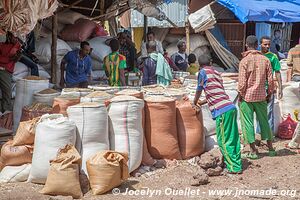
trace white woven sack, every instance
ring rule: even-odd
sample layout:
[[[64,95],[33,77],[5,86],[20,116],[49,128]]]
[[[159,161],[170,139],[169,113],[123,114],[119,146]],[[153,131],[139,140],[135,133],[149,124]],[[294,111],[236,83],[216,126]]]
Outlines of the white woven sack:
[[[115,96],[111,101],[108,112],[110,120],[110,139],[111,149],[120,152],[124,152],[128,153],[129,159],[128,164],[130,173],[140,166],[142,160],[143,148],[143,139],[142,116],[142,110],[144,106],[144,101],[131,96],[122,96]]]
[[[60,95],[60,92],[53,93],[49,94],[41,94],[37,92],[37,93],[34,94],[34,102],[36,102],[46,104],[52,106],[53,104],[54,98]]]
[[[45,114],[40,119],[36,128],[36,132],[35,136],[33,156],[32,161],[32,166],[28,180],[30,182],[44,184],[47,178],[48,172],[50,165],[50,161],[56,157],[58,150],[68,144],[72,144],[75,145],[76,137],[76,127],[75,123],[71,121],[66,117],[61,114]]]
[[[103,150],[109,150],[109,146],[108,123],[108,117],[107,110],[104,104],[98,103],[92,102],[94,103],[82,103],[72,106],[68,107],[67,111],[69,119],[76,123],[77,128],[77,132],[76,147],[78,151],[82,157],[82,170],[88,175],[86,167],[86,162],[90,157]]]
[[[31,164],[23,164],[25,165],[17,166],[7,166],[3,168],[0,174],[0,183],[8,183],[19,182],[23,182],[27,181],[30,172],[31,166]]]
[[[49,86],[49,80],[31,80],[21,79],[17,81],[16,88],[16,95],[13,110],[14,126],[14,130],[16,130],[19,124],[22,113],[22,108],[27,105],[29,105],[33,103],[33,95],[34,93],[48,88]]]
[[[106,40],[112,38],[110,37],[95,37],[88,41],[91,46],[93,49],[92,53],[91,51],[91,56],[92,58],[101,62],[105,59],[103,58],[108,55],[111,51],[110,47],[105,44],[105,42]]]

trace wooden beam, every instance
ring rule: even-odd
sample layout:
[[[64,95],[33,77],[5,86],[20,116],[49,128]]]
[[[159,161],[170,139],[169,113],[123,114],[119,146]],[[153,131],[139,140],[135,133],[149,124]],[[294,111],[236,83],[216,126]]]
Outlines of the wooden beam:
[[[57,29],[58,24],[57,21],[57,16],[56,11],[52,17],[52,37],[51,54],[51,83],[56,84],[56,80],[57,62]]]
[[[68,7],[71,5],[65,4],[62,3],[62,4],[59,5],[62,6],[68,9],[70,8],[79,9],[93,11],[93,10],[96,11],[100,12],[100,9],[96,9],[80,6],[76,6]]]
[[[148,26],[148,18],[145,14],[144,16],[144,34],[143,39],[144,37],[144,42],[147,42],[147,38]]]
[[[105,13],[105,0],[100,0],[100,15],[104,15]]]

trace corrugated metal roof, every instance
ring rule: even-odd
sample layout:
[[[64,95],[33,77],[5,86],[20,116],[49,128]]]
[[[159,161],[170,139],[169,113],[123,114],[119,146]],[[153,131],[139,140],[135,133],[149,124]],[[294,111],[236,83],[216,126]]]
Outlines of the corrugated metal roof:
[[[168,4],[164,3],[164,4],[158,6],[166,15],[167,17],[179,27],[185,27],[185,20],[188,14],[188,0],[173,0],[172,2]],[[144,16],[139,12],[135,10],[134,9],[131,13],[131,26],[134,27],[143,27],[144,25]],[[153,26],[167,28],[172,26],[169,22],[165,21],[160,21],[149,17],[148,20],[148,26]]]

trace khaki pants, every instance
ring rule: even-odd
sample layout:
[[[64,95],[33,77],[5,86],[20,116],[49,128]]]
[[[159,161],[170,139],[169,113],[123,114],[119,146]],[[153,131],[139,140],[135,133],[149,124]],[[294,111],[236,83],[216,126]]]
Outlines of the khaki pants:
[[[12,77],[11,73],[8,72],[4,70],[0,70],[0,89],[2,93],[2,98],[0,102],[0,111],[3,112],[8,111],[12,111],[13,109],[11,97],[12,91],[11,87],[12,87],[11,81]]]

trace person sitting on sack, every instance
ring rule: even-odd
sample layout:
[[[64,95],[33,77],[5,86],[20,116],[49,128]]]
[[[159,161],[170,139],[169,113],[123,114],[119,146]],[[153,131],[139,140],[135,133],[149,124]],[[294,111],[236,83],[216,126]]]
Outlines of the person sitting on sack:
[[[64,57],[61,63],[61,77],[60,86],[63,88],[66,84],[66,87],[72,88],[74,87],[83,88],[87,88],[88,84],[88,81],[92,80],[91,79],[92,63],[91,56],[90,58],[89,54],[91,50],[90,45],[88,42],[85,41],[80,43],[80,50],[74,50],[67,53]],[[64,77],[64,73],[66,70],[66,77]]]
[[[203,55],[198,58],[200,69],[198,76],[198,81],[195,98],[193,107],[197,112],[200,106],[207,103],[211,112],[213,119],[216,120],[216,132],[217,136],[218,144],[223,155],[226,166],[228,173],[242,173],[242,166],[240,146],[240,141],[237,122],[237,110],[235,106],[226,93],[223,85],[223,81],[220,73],[215,70],[210,66],[211,60],[207,55]],[[199,101],[203,89],[205,94],[206,100],[203,101]]]
[[[3,113],[12,111],[13,109],[12,100],[11,102],[12,94],[12,82],[11,84],[12,75],[14,71],[15,63],[20,59],[21,55],[21,45],[18,40],[12,33],[8,32],[7,33],[7,38],[5,43],[0,43],[0,89],[2,93],[2,98],[0,102],[0,112],[4,112]]]
[[[178,51],[179,52],[174,53],[171,57],[171,58],[175,64],[180,70],[185,72],[187,70],[188,66],[188,55],[186,53],[186,42],[182,40],[181,40],[177,43]]]
[[[118,40],[116,39],[111,39],[109,43],[112,53],[111,53],[104,58],[103,68],[105,71],[107,77],[108,77],[110,87],[111,86],[126,86],[125,73],[125,69],[127,68],[126,61],[126,57],[123,55],[119,53],[120,44]]]
[[[162,84],[160,85],[169,86],[173,78],[171,69],[167,61],[161,53],[157,52],[156,51],[156,45],[155,41],[151,41],[147,43],[147,45],[148,53],[149,57],[145,59],[144,63],[143,80],[143,85]]]

